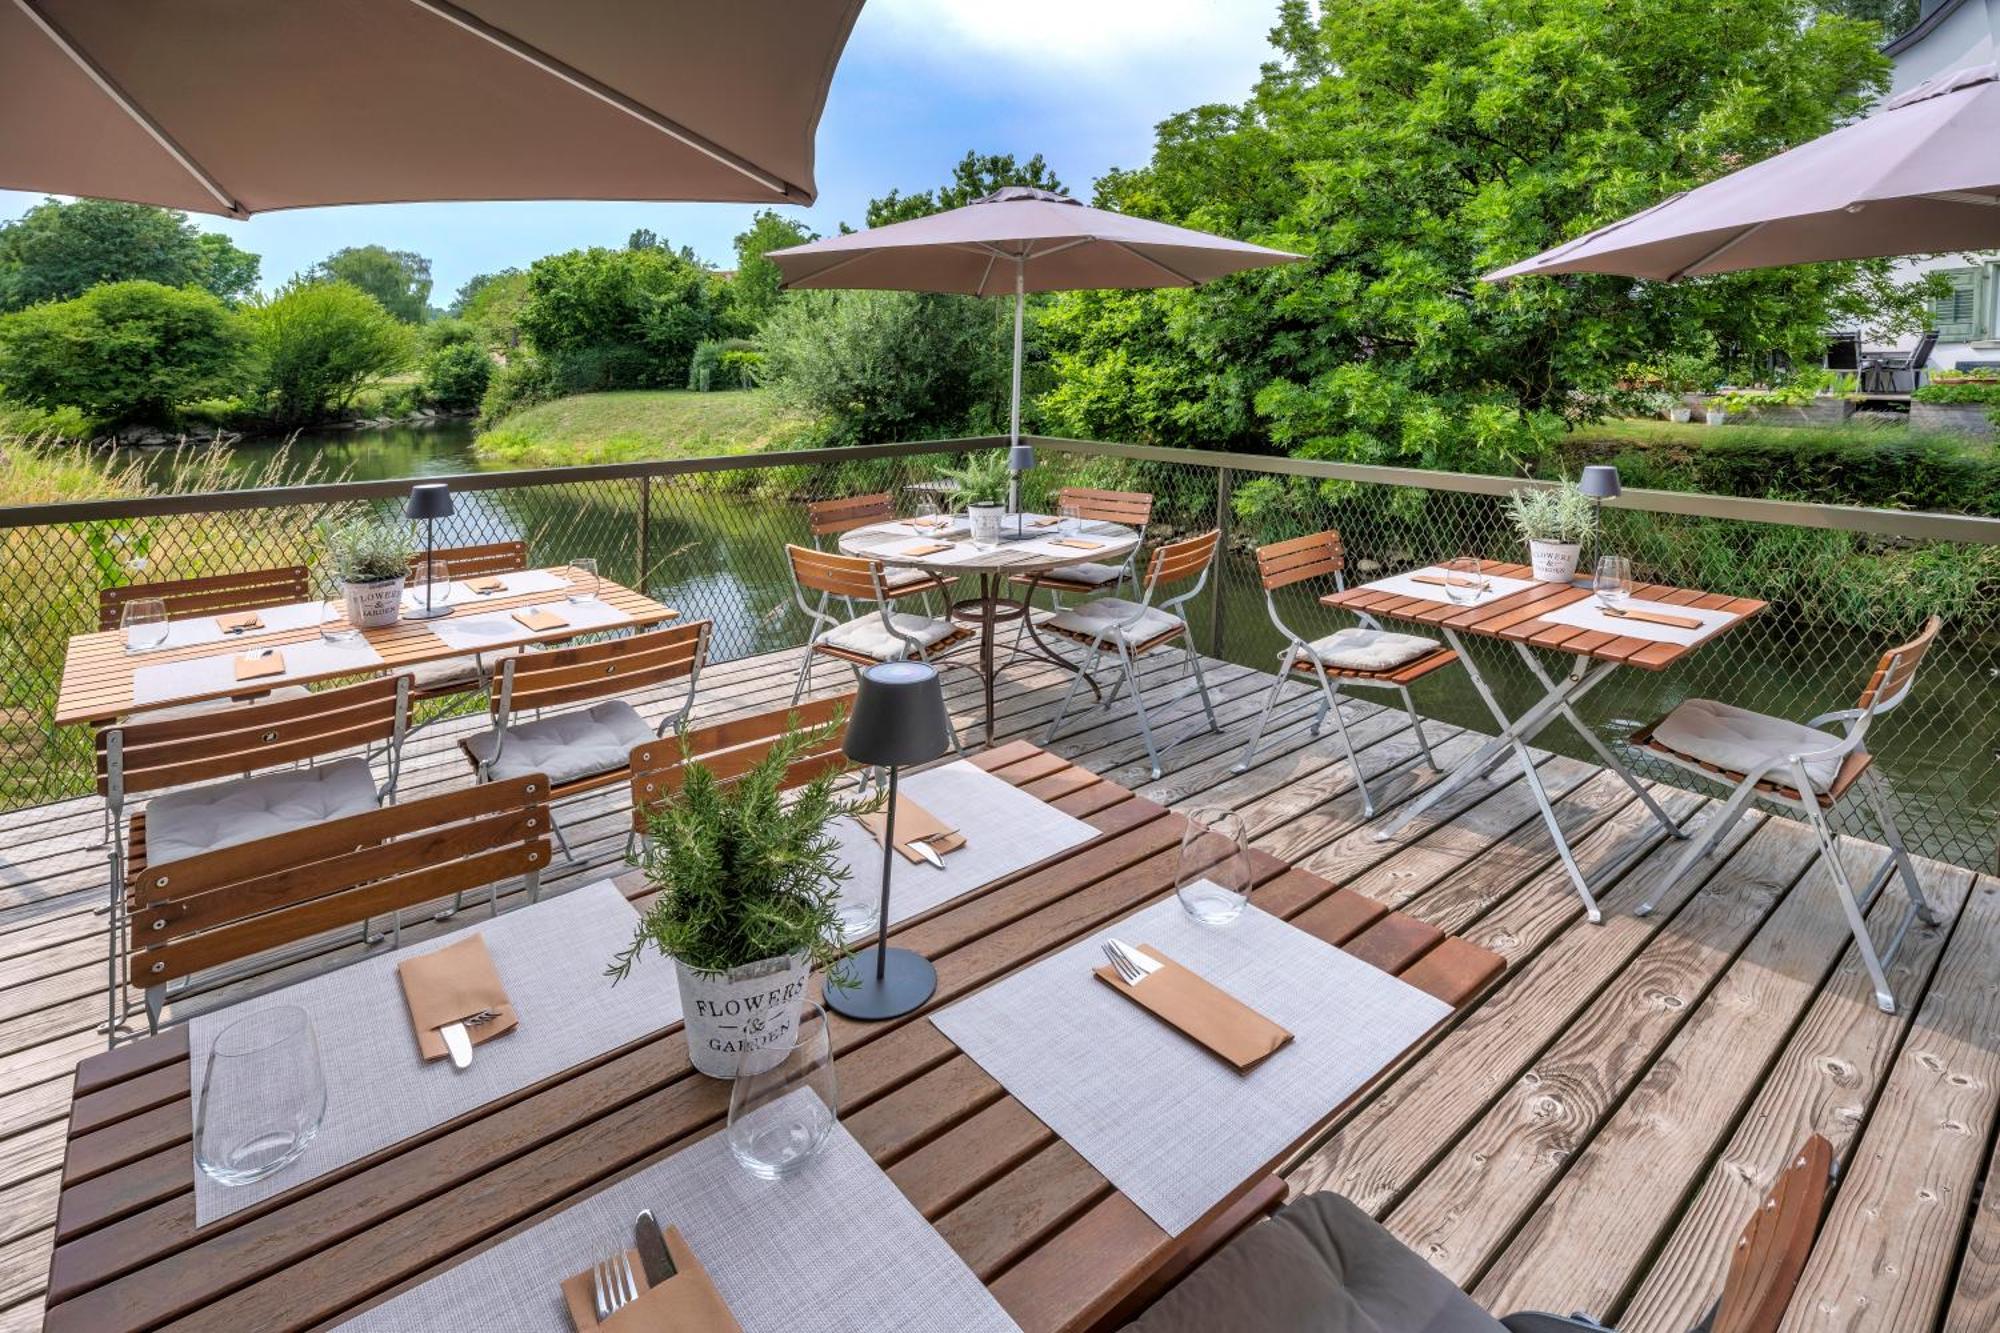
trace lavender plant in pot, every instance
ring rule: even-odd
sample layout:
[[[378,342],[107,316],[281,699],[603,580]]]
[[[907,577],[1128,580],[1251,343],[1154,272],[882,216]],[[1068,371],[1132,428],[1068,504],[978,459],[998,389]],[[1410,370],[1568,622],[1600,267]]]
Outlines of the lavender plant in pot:
[[[1529,547],[1530,564],[1537,581],[1565,583],[1574,579],[1582,548],[1597,532],[1597,512],[1593,500],[1583,494],[1574,481],[1566,477],[1554,485],[1510,492],[1507,501],[1507,515]]]
[[[347,621],[356,628],[385,627],[397,623],[413,550],[410,533],[404,528],[357,519],[322,530],[322,540],[330,569],[341,584]]]

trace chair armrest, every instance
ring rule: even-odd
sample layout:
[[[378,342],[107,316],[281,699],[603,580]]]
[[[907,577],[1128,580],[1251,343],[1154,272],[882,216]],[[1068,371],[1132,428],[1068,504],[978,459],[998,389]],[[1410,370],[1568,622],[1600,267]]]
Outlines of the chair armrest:
[[[1502,1318],[1501,1323],[1511,1333],[1614,1333],[1605,1326],[1582,1315],[1563,1316],[1542,1312],[1521,1312]]]

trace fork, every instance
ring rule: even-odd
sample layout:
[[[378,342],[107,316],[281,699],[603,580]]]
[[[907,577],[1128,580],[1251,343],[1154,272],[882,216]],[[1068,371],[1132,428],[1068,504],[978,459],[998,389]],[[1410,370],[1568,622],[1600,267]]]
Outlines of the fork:
[[[1105,954],[1121,978],[1129,985],[1137,985],[1143,978],[1145,974],[1125,956],[1124,952],[1109,941],[1101,946]]]
[[[640,1293],[628,1253],[620,1252],[615,1258],[597,1262],[592,1269],[595,1313],[599,1322],[606,1320],[619,1310],[637,1299]]]

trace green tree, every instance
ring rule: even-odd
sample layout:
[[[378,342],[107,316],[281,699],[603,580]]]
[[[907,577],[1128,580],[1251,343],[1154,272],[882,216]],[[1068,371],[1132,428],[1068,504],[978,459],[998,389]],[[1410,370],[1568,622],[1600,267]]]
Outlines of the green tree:
[[[782,276],[776,263],[765,257],[769,251],[805,244],[818,239],[818,235],[799,222],[781,216],[775,210],[763,209],[754,214],[750,227],[733,239],[738,266],[730,283],[731,302],[738,317],[746,326],[753,329],[764,321],[780,301]]]
[[[1820,0],[1818,7],[1822,12],[1878,23],[1885,39],[1897,36],[1916,25],[1924,8],[1918,0]]]
[[[462,287],[452,307],[452,314],[478,328],[489,346],[502,349],[517,348],[522,341],[518,321],[519,312],[528,297],[529,275],[523,270],[508,268],[497,273],[478,275]]]
[[[1058,386],[1041,403],[1054,430],[1209,447],[1280,447],[1305,456],[1510,469],[1522,467],[1629,362],[1711,343],[1741,368],[1780,352],[1814,356],[1825,328],[1854,320],[1884,294],[1886,264],[1822,264],[1670,284],[1592,276],[1485,285],[1479,275],[1812,137],[1865,109],[1887,73],[1870,24],[1820,13],[1795,0],[1375,0],[1311,6],[1284,0],[1273,37],[1279,51],[1244,107],[1201,107],[1162,123],[1152,163],[1100,181],[1099,203],[1270,242],[1307,260],[1186,291],[1063,296],[1044,320]]]
[[[488,387],[494,368],[492,358],[485,347],[476,342],[459,341],[434,346],[421,360],[420,393],[425,404],[449,411],[469,411],[479,405]]]
[[[412,349],[411,333],[372,296],[350,283],[296,280],[271,299],[253,305],[246,311],[260,368],[260,394],[274,424],[287,428],[319,422],[348,407],[362,388],[409,365]]]
[[[233,315],[215,295],[194,287],[174,288],[146,280],[99,284],[72,300],[42,303],[0,318],[0,389],[8,398],[45,408],[77,407],[106,427],[134,421],[168,425],[180,404],[235,392],[243,382],[248,338]]]
[[[421,324],[427,316],[432,282],[429,259],[410,251],[391,251],[382,245],[343,248],[313,267],[308,276],[312,281],[348,283],[374,298],[391,316],[407,324]]]
[[[723,315],[722,287],[711,272],[664,248],[622,249],[588,248],[545,257],[532,265],[517,323],[536,354],[552,363],[566,392],[684,385],[695,345],[718,334]]]
[[[1041,153],[1021,163],[1011,154],[978,154],[969,150],[954,168],[950,182],[933,190],[905,194],[893,189],[886,195],[872,199],[866,209],[866,225],[870,228],[921,217],[959,207],[1009,185],[1025,185],[1060,193],[1066,189],[1049,169]]]
[[[256,287],[259,257],[240,250],[224,236],[200,231],[180,212],[145,205],[90,199],[66,203],[50,198],[0,228],[0,310],[18,309],[38,302],[68,300],[101,283],[149,281],[172,287],[198,286],[228,302],[244,298]]]

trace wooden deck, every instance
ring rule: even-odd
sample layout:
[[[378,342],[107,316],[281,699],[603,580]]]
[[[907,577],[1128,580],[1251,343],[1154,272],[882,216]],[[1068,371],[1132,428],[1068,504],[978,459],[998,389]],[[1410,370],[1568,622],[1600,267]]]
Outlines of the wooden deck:
[[[1259,847],[1501,953],[1509,969],[1488,995],[1288,1173],[1295,1190],[1333,1188],[1358,1201],[1492,1309],[1587,1310],[1633,1333],[1677,1333],[1694,1323],[1717,1290],[1736,1235],[1792,1148],[1814,1129],[1833,1139],[1844,1175],[1786,1328],[1968,1333],[2000,1327],[2000,1164],[1993,1152],[2000,1093],[2000,879],[1929,862],[1921,870],[1947,924],[1914,930],[1892,971],[1903,1012],[1879,1013],[1801,826],[1762,816],[1739,827],[1694,882],[1667,890],[1654,917],[1632,917],[1673,852],[1623,784],[1581,762],[1546,756],[1539,766],[1586,870],[1608,869],[1604,926],[1586,924],[1523,782],[1509,769],[1474,785],[1392,843],[1374,842],[1336,738],[1309,735],[1303,687],[1252,771],[1230,772],[1271,677],[1238,666],[1208,664],[1223,734],[1194,737],[1167,753],[1167,777],[1150,782],[1130,713],[1086,715],[1050,748],[1169,805],[1226,805],[1244,812]],[[39,1327],[71,1067],[103,1042],[90,1028],[102,1017],[104,858],[94,800],[0,816],[0,1331]],[[1433,779],[1402,714],[1353,703],[1348,727],[1384,811]],[[698,717],[783,706],[797,659],[788,655],[717,665],[703,678]],[[603,796],[562,816],[581,865],[556,868],[548,888],[600,878],[622,853],[625,814]],[[1067,681],[1025,665],[1000,686],[1001,735],[1039,738]],[[466,782],[455,720],[425,729],[411,743],[401,792],[417,796]],[[361,947],[350,932],[295,952],[262,975],[177,1002],[169,1017],[352,959]],[[1199,717],[1175,660],[1163,653],[1146,663],[1146,693],[1160,735],[1181,736]],[[1432,722],[1429,739],[1446,765],[1477,744],[1477,736]],[[974,724],[975,689],[947,673],[961,727]],[[1709,796],[1663,790],[1669,809],[1698,816]],[[1874,915],[1891,921],[1902,905],[1891,888]],[[828,666],[817,677],[830,691],[845,681]]]

